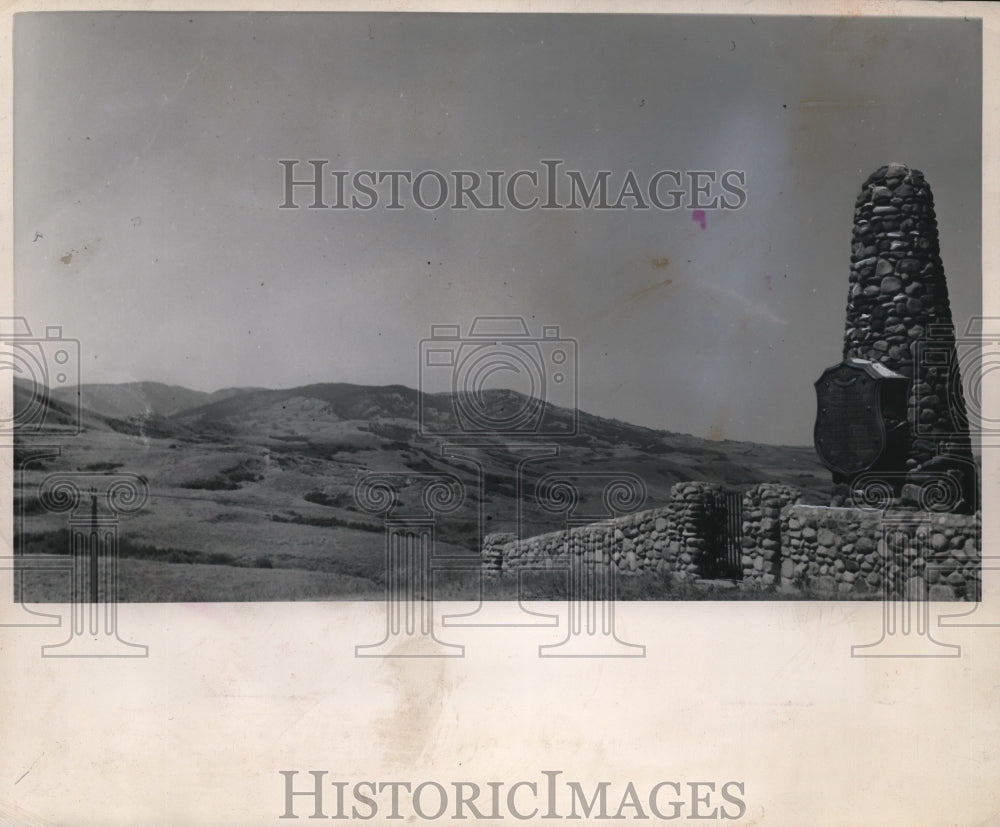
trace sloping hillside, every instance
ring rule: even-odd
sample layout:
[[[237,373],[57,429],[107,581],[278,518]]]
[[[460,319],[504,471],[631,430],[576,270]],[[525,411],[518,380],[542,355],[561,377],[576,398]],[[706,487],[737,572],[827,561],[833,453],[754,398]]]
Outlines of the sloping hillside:
[[[84,384],[76,388],[61,388],[53,390],[51,395],[54,400],[67,404],[75,404],[78,396],[81,406],[98,414],[117,419],[127,419],[137,417],[162,417],[242,393],[244,389],[227,389],[209,393],[189,389],[184,387],[154,382],[134,382],[118,384]]]
[[[829,478],[810,447],[773,446],[731,441],[714,442],[552,407],[541,421],[548,438],[519,434],[515,440],[498,433],[479,437],[474,444],[442,450],[448,440],[422,435],[419,392],[402,386],[373,387],[343,384],[319,384],[283,390],[234,389],[223,398],[207,399],[202,394],[141,383],[144,398],[157,402],[134,416],[137,388],[92,394],[105,413],[82,409],[80,434],[60,437],[61,454],[28,467],[18,491],[19,543],[32,552],[65,553],[67,515],[47,513],[37,500],[37,487],[46,474],[56,470],[93,473],[133,472],[149,480],[150,502],[139,514],[122,518],[123,552],[176,566],[285,568],[321,572],[329,595],[381,597],[384,581],[384,514],[365,512],[354,499],[355,483],[371,470],[390,474],[397,489],[392,516],[422,515],[422,476],[445,471],[459,479],[464,504],[436,522],[437,550],[476,560],[483,532],[516,531],[529,535],[561,528],[566,515],[549,514],[535,499],[536,485],[543,475],[556,472],[570,478],[580,494],[573,520],[607,517],[601,494],[610,477],[627,473],[639,478],[646,488],[645,508],[666,503],[673,483],[692,479],[712,481],[739,489],[767,480],[799,485],[815,503],[829,501]],[[446,393],[424,400],[423,421],[454,433],[456,400]],[[511,391],[492,391],[475,400],[479,413],[498,418],[530,403]],[[74,421],[75,411],[63,401],[49,400],[45,420],[64,428]],[[241,599],[237,587],[217,578],[217,600]],[[157,583],[133,584],[132,594],[157,595]],[[159,413],[186,398],[198,403],[167,415]],[[145,578],[162,568],[136,566]],[[28,400],[24,387],[14,397],[23,406]],[[183,595],[165,594],[147,599],[183,599]],[[52,441],[25,437],[19,444]],[[131,570],[124,559],[123,578]]]

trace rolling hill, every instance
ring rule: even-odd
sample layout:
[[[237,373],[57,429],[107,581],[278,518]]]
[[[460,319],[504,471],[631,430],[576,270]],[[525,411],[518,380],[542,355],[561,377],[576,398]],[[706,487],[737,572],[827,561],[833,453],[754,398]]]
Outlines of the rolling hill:
[[[416,390],[398,385],[380,387],[330,383],[286,389],[231,389],[211,394],[152,383],[83,386],[80,434],[66,432],[76,413],[61,393],[46,401],[46,420],[63,428],[60,455],[27,466],[16,489],[19,548],[36,553],[65,553],[67,516],[47,513],[37,500],[37,485],[46,474],[56,470],[95,474],[131,471],[148,479],[150,502],[140,513],[122,519],[123,577],[129,577],[129,554],[178,566],[277,568],[321,572],[328,595],[380,597],[384,578],[384,513],[366,513],[354,499],[355,484],[369,471],[388,473],[396,488],[393,516],[422,515],[421,475],[446,472],[459,479],[465,495],[462,506],[436,523],[438,550],[473,560],[478,556],[482,533],[519,530],[524,536],[560,528],[561,522],[534,502],[535,480],[550,471],[570,474],[581,492],[576,518],[603,518],[601,492],[609,474],[632,473],[644,481],[647,509],[665,503],[674,482],[705,479],[740,490],[758,482],[778,481],[796,485],[814,502],[829,501],[829,478],[811,448],[710,440],[648,428],[558,407],[548,407],[540,421],[547,438],[518,435],[516,450],[502,433],[483,434],[471,445],[444,450],[445,439],[427,434],[421,423],[446,434],[456,429],[456,404],[474,403],[480,415],[498,420],[531,404],[529,399],[512,391],[489,391],[471,401],[442,393],[422,399]],[[131,586],[135,599],[184,600],[170,589],[177,577]],[[230,591],[221,578],[214,600],[259,599]],[[30,402],[27,387],[15,386],[15,406]],[[18,447],[53,440],[21,434]],[[161,568],[133,567],[145,577]]]
[[[66,405],[74,405],[78,398],[82,407],[95,413],[119,419],[147,416],[169,416],[181,411],[240,394],[249,389],[225,389],[209,393],[156,382],[134,382],[118,384],[84,384],[76,388],[61,388],[51,391],[51,398]]]

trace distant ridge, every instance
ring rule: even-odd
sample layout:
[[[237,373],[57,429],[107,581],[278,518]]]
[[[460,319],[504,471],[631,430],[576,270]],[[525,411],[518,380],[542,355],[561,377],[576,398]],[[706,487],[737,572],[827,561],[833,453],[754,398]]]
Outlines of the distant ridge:
[[[233,387],[207,392],[151,381],[124,383],[92,383],[79,386],[79,403],[85,418],[90,414],[111,421],[150,420],[172,420],[180,424],[226,424],[295,400],[319,403],[326,414],[340,420],[367,420],[376,418],[417,420],[421,396],[419,390],[398,384],[376,386],[347,383],[316,383],[284,389],[256,387]],[[576,415],[580,436],[599,436],[603,440],[625,443],[659,452],[664,449],[654,447],[664,436],[682,446],[705,445],[764,446],[760,443],[735,440],[710,440],[683,433],[650,428],[579,411]],[[480,394],[479,401],[487,415],[496,415],[506,408],[521,409],[528,397],[514,390],[491,389]],[[445,420],[453,416],[455,405],[451,392],[424,394],[423,403],[432,416]],[[50,404],[58,408],[58,416],[68,416],[76,404],[74,388],[50,389]],[[574,412],[551,404],[546,407],[546,422],[571,422]],[[15,377],[14,386],[20,389],[17,399],[24,400],[30,383]]]
[[[79,400],[82,407],[106,417],[129,419],[139,417],[166,417],[187,409],[242,393],[253,389],[233,388],[216,391],[211,393],[193,390],[184,387],[156,382],[143,381],[117,384],[106,383],[84,384],[79,386]],[[76,403],[77,388],[58,388],[50,391],[51,398],[59,402],[72,405]]]
[[[493,388],[466,400],[447,392],[425,395],[403,385],[370,386],[345,383],[317,383],[287,389],[231,388],[209,393],[153,382],[84,385],[77,400],[63,388],[51,394],[42,418],[45,425],[74,435],[66,441],[67,452],[89,446],[129,446],[122,457],[139,450],[128,462],[152,468],[165,479],[184,478],[222,490],[251,485],[255,475],[291,473],[274,491],[312,479],[309,502],[350,502],[350,487],[361,470],[470,472],[442,456],[439,443],[462,436],[455,412],[462,404],[473,403],[475,412],[496,423],[535,407],[523,393]],[[508,447],[510,441],[555,443],[558,449],[546,466],[582,473],[633,473],[645,481],[651,502],[663,502],[673,483],[700,479],[738,489],[760,482],[782,482],[798,486],[815,502],[828,501],[830,479],[811,446],[779,446],[732,440],[714,441],[686,434],[657,430],[548,404],[541,414],[539,432],[489,432],[476,435],[475,447],[486,481],[495,489],[498,506],[506,509],[516,495],[515,468]],[[15,378],[15,410],[25,411],[30,401],[31,384]],[[206,450],[215,458],[217,470],[209,474],[204,458],[187,467]],[[27,427],[19,436],[45,435],[47,430]],[[355,519],[356,514],[344,512],[339,519]],[[109,449],[97,451],[104,461]],[[75,434],[78,413],[81,433]]]
[[[276,390],[257,388],[241,390],[226,397],[205,400],[200,404],[174,414],[174,418],[207,422],[218,422],[232,418],[243,417],[256,411],[298,398],[313,400],[324,403],[337,418],[342,420],[365,419],[381,416],[417,419],[418,391],[401,385],[370,386],[341,383],[317,383],[293,388]]]

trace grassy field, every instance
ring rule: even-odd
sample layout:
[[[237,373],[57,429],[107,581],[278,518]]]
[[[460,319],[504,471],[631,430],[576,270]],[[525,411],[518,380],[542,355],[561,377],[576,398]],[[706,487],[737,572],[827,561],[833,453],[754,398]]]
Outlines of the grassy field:
[[[514,530],[525,536],[561,529],[567,516],[548,512],[535,501],[535,481],[552,472],[576,474],[580,497],[574,518],[607,516],[601,492],[608,475],[632,474],[644,482],[646,509],[667,503],[672,484],[696,478],[739,488],[763,481],[787,481],[801,486],[809,499],[824,501],[828,478],[811,449],[708,440],[646,429],[580,413],[580,432],[559,444],[557,453],[520,468],[519,459],[499,438],[467,449],[465,458],[444,454],[438,441],[418,435],[411,389],[312,386],[288,391],[252,390],[201,407],[142,418],[126,416],[138,406],[135,387],[123,396],[107,388],[92,390],[96,405],[104,393],[102,413],[87,413],[82,433],[62,440],[59,455],[27,463],[15,480],[15,553],[66,555],[71,514],[49,512],[38,499],[41,483],[52,473],[79,474],[83,491],[110,474],[131,473],[148,480],[149,502],[137,513],[120,517],[121,600],[213,601],[327,599],[382,599],[385,579],[385,513],[366,513],[354,499],[355,484],[372,471],[389,475],[396,489],[390,517],[426,517],[422,493],[427,474],[448,474],[457,479],[464,497],[460,506],[435,522],[435,554],[464,557],[475,569],[483,533]],[[627,599],[699,599],[703,596],[654,578],[622,578],[621,596]],[[446,599],[475,599],[479,594],[479,572],[439,573],[437,585]],[[42,600],[61,600],[57,577],[32,574],[28,592]],[[501,581],[489,585],[499,600],[515,597]],[[538,586],[557,598],[558,583]],[[75,517],[87,518],[89,500]],[[23,457],[30,446],[22,442],[17,448]]]
[[[372,582],[363,578],[328,572],[317,572],[294,569],[268,569],[206,564],[183,564],[137,559],[121,559],[119,563],[119,602],[220,602],[243,601],[346,600],[372,599],[375,595]],[[23,574],[23,588],[15,581],[15,600],[30,603],[65,603],[71,600],[69,576],[60,572],[29,572]]]
[[[124,557],[119,560],[119,602],[216,602],[382,600],[386,597],[384,573],[372,578],[339,572],[256,566]],[[550,601],[568,599],[565,572],[532,572],[521,575],[483,576],[476,569],[435,571],[432,596],[435,601],[524,600]],[[742,588],[731,582],[680,582],[666,574],[647,576],[622,575],[616,579],[616,599],[663,601],[671,600],[860,600],[860,596],[826,595]],[[64,571],[23,571],[14,575],[14,600],[29,603],[71,603],[70,572]],[[69,559],[64,555],[43,555],[49,559]],[[881,599],[876,592],[866,599]]]

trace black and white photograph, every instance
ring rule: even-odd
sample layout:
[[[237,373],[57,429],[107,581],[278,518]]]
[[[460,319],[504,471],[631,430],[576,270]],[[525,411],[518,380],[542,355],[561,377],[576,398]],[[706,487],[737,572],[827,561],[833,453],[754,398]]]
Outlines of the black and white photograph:
[[[992,824],[1000,812],[995,786],[996,563],[990,552],[990,459],[1000,442],[989,400],[1000,324],[988,297],[996,148],[990,50],[999,22],[980,4],[841,7],[832,3],[609,8],[172,8],[165,2],[146,7],[20,6],[6,15],[9,304],[0,321],[6,521],[0,653],[29,677],[3,703],[45,719],[43,747],[19,740],[4,770],[14,796],[0,796],[0,820],[28,824],[268,824],[309,817],[357,822],[718,821],[765,825]],[[143,781],[117,799],[100,765]],[[45,717],[77,720],[102,693],[110,701],[84,730]],[[63,773],[78,804],[60,800],[50,786]],[[116,735],[111,723],[131,708],[136,718]]]
[[[977,21],[475,14],[144,14],[19,14],[14,23],[15,315],[4,338],[14,383],[18,551],[29,556],[71,554],[74,522],[117,518],[117,601],[379,600],[394,576],[425,581],[439,599],[581,596],[573,579],[612,576],[621,599],[882,598],[884,593],[975,601],[979,595],[978,478],[981,308],[981,27]],[[71,600],[59,572],[25,573],[25,601]],[[114,484],[142,488],[142,506],[120,516],[104,497]],[[906,549],[888,550],[881,516],[907,513]],[[400,527],[398,561],[387,559],[394,520],[426,520],[429,534]]]

